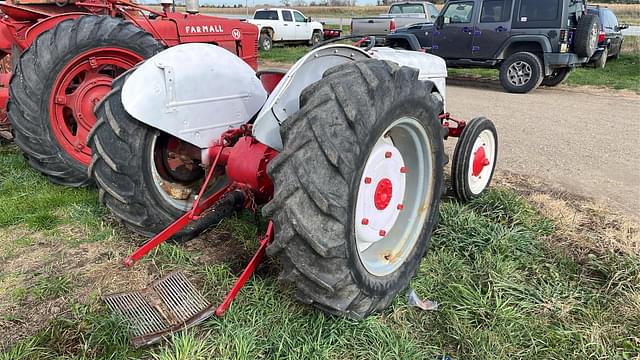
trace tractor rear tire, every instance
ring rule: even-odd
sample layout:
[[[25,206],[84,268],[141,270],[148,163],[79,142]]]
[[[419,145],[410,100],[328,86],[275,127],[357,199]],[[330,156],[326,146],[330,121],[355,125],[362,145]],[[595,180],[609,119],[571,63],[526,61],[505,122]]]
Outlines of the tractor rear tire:
[[[153,147],[160,132],[140,122],[127,113],[121,101],[121,92],[128,73],[125,73],[113,82],[113,88],[96,108],[97,121],[88,139],[88,144],[92,151],[92,161],[87,171],[98,187],[100,202],[112,211],[114,215],[133,231],[148,237],[154,236],[184,214],[187,204],[183,208],[178,207],[161,194],[154,181],[152,169],[153,163]],[[188,229],[175,235],[172,240],[177,242],[189,240],[199,233]]]
[[[296,297],[304,303],[311,304],[328,313],[358,319],[385,309],[418,271],[420,261],[428,248],[431,232],[437,222],[445,160],[443,145],[444,132],[438,117],[443,107],[440,97],[433,94],[433,83],[419,80],[417,70],[378,60],[367,60],[340,65],[328,70],[321,80],[307,87],[300,95],[300,109],[283,123],[280,130],[285,148],[267,168],[275,187],[274,198],[263,208],[263,214],[273,220],[276,236],[266,253],[280,258],[283,268],[280,279],[294,283],[297,289]],[[369,198],[360,193],[374,185],[365,173],[381,142],[393,142],[400,150],[407,143],[420,142],[411,136],[398,137],[393,126],[404,119],[413,119],[429,151],[410,152],[430,165],[414,168],[407,162],[406,184],[417,184],[419,191],[398,197],[389,191],[393,211],[399,200],[404,202],[404,209],[398,204],[401,214],[384,235],[380,229],[381,243],[388,236],[399,233],[416,240],[401,251],[377,252],[368,255],[376,260],[366,259],[355,231],[361,231],[360,225],[370,225],[357,217],[357,204],[364,199],[365,206],[378,205],[377,197]],[[375,261],[389,264],[391,270],[377,272],[367,266]],[[409,156],[393,156],[383,151],[383,158],[408,160]],[[384,166],[385,170],[403,172],[404,167]],[[405,228],[418,229],[407,234]]]
[[[112,79],[138,62],[161,51],[164,47],[148,33],[133,24],[122,19],[106,16],[87,15],[61,22],[51,29],[42,33],[20,56],[10,83],[10,98],[8,106],[8,114],[15,136],[15,141],[25,154],[30,165],[48,177],[54,183],[70,186],[82,186],[89,182],[86,169],[92,157],[86,144],[86,138],[94,122],[93,107],[110,89]]]

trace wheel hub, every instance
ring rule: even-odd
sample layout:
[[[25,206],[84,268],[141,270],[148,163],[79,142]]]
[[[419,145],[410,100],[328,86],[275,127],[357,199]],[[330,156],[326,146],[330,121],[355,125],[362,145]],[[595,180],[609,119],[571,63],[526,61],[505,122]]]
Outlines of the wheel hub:
[[[360,219],[356,231],[364,249],[383,238],[392,229],[395,224],[403,205],[406,183],[405,172],[405,164],[401,153],[393,144],[390,139],[383,137],[374,147],[368,160],[363,173],[363,180],[360,186],[356,211],[356,219]]]
[[[88,165],[91,160],[91,151],[86,145],[87,137],[96,121],[94,109],[97,104],[111,89],[111,81],[144,58],[129,50],[118,48],[96,48],[85,52],[72,59],[59,73],[51,90],[51,98],[49,108],[49,114],[52,128],[58,142],[65,152],[83,164]]]
[[[483,169],[490,164],[489,160],[486,156],[485,148],[486,144],[481,145],[474,153],[473,157],[472,170],[472,175],[476,177],[480,175]]]

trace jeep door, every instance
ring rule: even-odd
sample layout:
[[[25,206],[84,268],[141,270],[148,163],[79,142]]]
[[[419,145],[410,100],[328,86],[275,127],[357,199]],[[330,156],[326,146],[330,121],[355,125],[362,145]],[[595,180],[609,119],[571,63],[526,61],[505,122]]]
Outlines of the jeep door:
[[[446,59],[451,59],[470,58],[473,37],[474,1],[454,1],[447,4],[437,21],[437,27],[433,34],[433,43],[432,52],[437,55]]]
[[[483,60],[494,59],[498,51],[509,38],[511,33],[511,19],[513,0],[483,0],[481,6],[479,20],[476,24],[473,38],[472,55],[472,59]]]

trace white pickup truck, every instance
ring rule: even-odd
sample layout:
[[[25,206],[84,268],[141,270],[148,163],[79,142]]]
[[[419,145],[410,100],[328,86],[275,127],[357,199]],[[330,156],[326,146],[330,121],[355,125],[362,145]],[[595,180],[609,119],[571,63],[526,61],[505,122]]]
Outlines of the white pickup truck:
[[[267,52],[272,48],[273,42],[305,42],[311,45],[315,45],[321,41],[323,36],[323,25],[319,22],[311,21],[311,18],[305,16],[299,11],[294,9],[278,8],[257,9],[252,19],[247,21],[259,27],[259,48]]]

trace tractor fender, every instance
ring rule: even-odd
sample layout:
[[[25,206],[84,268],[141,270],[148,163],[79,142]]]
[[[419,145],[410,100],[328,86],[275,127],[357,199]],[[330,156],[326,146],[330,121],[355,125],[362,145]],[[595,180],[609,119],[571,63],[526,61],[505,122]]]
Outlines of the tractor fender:
[[[17,42],[21,49],[25,49],[30,46],[33,41],[41,34],[46,31],[51,29],[61,22],[65,20],[71,19],[75,19],[81,16],[89,15],[90,14],[79,12],[73,12],[71,13],[66,13],[49,17],[38,22],[25,31],[24,39],[17,39]]]
[[[122,104],[128,113],[141,122],[165,132],[203,149],[212,146],[226,130],[246,123],[257,114],[267,98],[267,94],[255,72],[248,64],[230,52],[218,46],[200,43],[190,43],[172,47],[148,59],[133,71],[122,88]]]
[[[273,91],[256,119],[253,128],[253,136],[264,144],[279,151],[284,147],[280,133],[280,125],[291,115],[299,110],[299,98],[302,91],[310,85],[320,80],[326,70],[346,62],[371,58],[368,54],[361,49],[351,46],[338,44],[321,47],[311,51],[295,63],[282,79]]]

